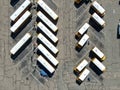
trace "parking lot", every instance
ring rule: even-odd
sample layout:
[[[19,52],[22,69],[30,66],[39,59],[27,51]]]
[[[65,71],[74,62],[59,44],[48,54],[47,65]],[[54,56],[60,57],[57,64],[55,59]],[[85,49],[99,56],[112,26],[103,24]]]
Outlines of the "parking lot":
[[[37,38],[37,34],[35,30],[34,25],[36,25],[37,12],[35,6],[36,8],[36,4],[31,7],[30,11],[32,14],[32,18],[30,22],[22,29],[20,33],[13,38],[11,37],[10,24],[10,15],[25,1],[23,0],[19,0],[13,5],[10,4],[10,0],[9,1],[1,0],[0,3],[0,9],[1,13],[0,22],[1,29],[0,30],[0,48],[1,52],[0,57],[1,58],[0,63],[0,90],[7,90],[9,87],[9,90],[119,90],[120,86],[119,87],[120,81],[120,69],[119,71],[120,63],[119,59],[120,57],[120,40],[117,36],[117,28],[120,18],[120,14],[119,10],[120,10],[119,0],[96,0],[105,8],[106,12],[105,16],[102,18],[104,19],[106,23],[105,27],[101,30],[99,31],[95,27],[91,25],[90,21],[90,7],[91,3],[83,3],[80,5],[75,5],[73,0],[44,0],[49,6],[52,10],[56,12],[59,17],[58,21],[57,22],[58,31],[56,34],[59,40],[56,46],[59,50],[59,52],[56,58],[60,63],[59,64],[55,71],[55,72],[51,78],[47,77],[42,77],[40,74],[40,68],[36,66],[36,58],[39,56],[35,53],[34,48],[34,42],[35,44]],[[106,66],[107,70],[102,75],[98,76],[89,66],[89,64],[87,67],[90,71],[90,73],[83,83],[79,85],[76,82],[76,76],[73,72],[73,68],[82,60],[87,59],[89,63],[92,60],[89,56],[90,50],[95,46],[96,46],[105,54],[107,58],[103,63]],[[14,59],[13,60],[10,56],[10,49],[28,32],[30,32],[33,36],[32,40],[18,56]],[[75,38],[75,34],[86,22],[90,23],[90,27],[87,32],[90,38],[89,39],[83,48],[78,52],[75,48],[76,44],[79,41]],[[36,2],[38,0],[31,0],[32,2]]]

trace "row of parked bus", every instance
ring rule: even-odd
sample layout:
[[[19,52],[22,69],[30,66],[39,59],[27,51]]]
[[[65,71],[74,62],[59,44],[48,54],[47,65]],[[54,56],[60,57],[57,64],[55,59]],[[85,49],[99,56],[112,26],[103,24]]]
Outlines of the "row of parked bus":
[[[105,15],[105,9],[97,1],[94,1],[92,2],[91,6],[96,11],[98,15],[99,14],[100,16],[104,16]],[[83,0],[75,0],[76,3],[78,3],[78,4],[82,1],[83,1]],[[84,0],[84,1],[90,1],[90,0]],[[92,0],[91,0],[92,1]]]
[[[26,42],[32,38],[32,35],[30,33],[26,33],[17,43],[10,51],[11,54],[14,55],[23,47],[23,44],[24,46]]]
[[[37,41],[39,41],[40,42],[37,47],[37,50],[40,51],[40,56],[38,56],[37,61],[51,74],[53,74],[55,72],[55,68],[59,63],[59,62],[55,57],[55,55],[57,55],[59,51],[55,46],[55,45],[58,41],[58,39],[55,35],[54,33],[57,32],[58,28],[50,19],[48,19],[46,15],[44,15],[42,11],[38,11],[37,13],[37,17],[40,18],[41,22],[38,22],[37,25],[37,30],[38,28],[40,32],[37,36]],[[16,33],[21,26],[27,21],[28,18],[32,16],[30,11],[30,7],[32,4],[30,0],[25,0],[21,5],[10,17],[11,21],[14,23],[11,27],[10,29],[12,33]],[[26,33],[17,43],[10,51],[11,55],[15,55],[32,37],[31,33]],[[58,15],[42,0],[38,0],[37,2],[38,6],[40,6],[53,20],[57,20],[58,19]],[[50,29],[52,30],[49,30]]]
[[[40,43],[37,48],[40,52],[41,54],[42,55],[38,56],[37,60],[49,73],[51,75],[55,72],[55,68],[58,66],[59,62],[55,57],[55,55],[57,55],[59,51],[55,46],[55,44],[58,42],[58,38],[56,37],[54,33],[56,33],[58,31],[58,27],[44,14],[43,13],[42,11],[38,10],[37,15],[37,16],[41,21],[42,22],[38,22],[37,25],[37,26],[40,31],[40,32],[37,37],[38,41],[40,41]],[[58,15],[42,0],[38,0],[37,3],[40,8],[43,8],[41,9],[45,11],[43,12],[46,12],[54,21],[58,19]]]
[[[30,16],[31,18],[31,14],[29,10],[31,5],[32,5],[31,1],[29,0],[25,0],[19,8],[10,16],[11,22],[15,23],[11,26],[11,28],[10,29],[12,33],[16,33],[20,27],[24,24],[25,24],[25,23],[29,18]]]
[[[94,64],[94,70],[95,68],[99,70],[101,70],[99,71],[103,73],[106,69],[106,68],[102,63],[101,61],[103,61],[107,58],[106,57],[101,51],[102,50],[100,50],[96,47],[95,47],[91,50],[96,56],[97,57],[93,57],[90,63]],[[76,80],[82,82],[83,82],[90,72],[91,71],[87,69],[86,66],[87,66],[89,62],[85,59],[83,60],[74,68],[74,72],[78,74],[79,74],[79,75]]]
[[[88,29],[90,26],[88,23],[85,23],[78,31],[75,35],[76,37],[81,38],[77,44],[76,45],[77,48],[82,48],[88,40],[89,38],[89,37],[86,33]]]
[[[92,14],[91,19],[93,19],[97,24],[103,28],[105,26],[105,22],[102,18],[105,14],[105,10],[97,1],[93,1],[91,5],[91,8],[94,9],[95,12]]]
[[[10,17],[10,19],[14,22],[16,22],[26,11],[27,10],[29,9],[32,4],[30,0],[25,0],[20,6]]]
[[[30,10],[29,12],[30,7],[32,4],[30,0],[25,0],[21,6],[10,16],[11,21],[15,23],[10,29],[12,33],[15,33],[20,27],[21,26],[25,23],[25,22],[31,15]],[[53,19],[53,20],[57,20],[58,19],[58,15],[50,8],[49,7],[43,0],[38,0],[37,4],[46,12],[47,12],[47,14],[51,16]],[[37,15],[50,29],[54,32],[55,32],[59,29],[43,14],[40,10],[37,14]]]
[[[22,27],[23,23],[24,25],[26,21],[32,16],[30,11],[29,10],[32,4],[30,0],[26,0],[19,6],[21,7],[17,7],[19,8],[10,16],[11,22],[15,23],[10,27],[10,31],[14,34],[19,31],[17,30]],[[29,41],[32,37],[33,36],[29,33],[26,33],[16,44],[10,51],[11,55],[14,55],[12,56],[16,55],[16,54],[26,43],[27,41],[28,43],[28,39]]]
[[[90,52],[91,55],[92,53],[92,57],[91,58],[93,59],[89,62],[92,63],[94,65],[94,69],[97,69],[103,73],[106,69],[106,67],[102,64],[102,60],[103,62],[106,58],[106,57],[102,51],[95,46]],[[101,18],[105,15],[105,10],[97,1],[93,1],[91,5],[92,6],[90,7],[96,11],[91,15],[91,19],[93,19],[98,24],[102,27],[106,26],[105,25],[105,21]],[[88,75],[89,75],[90,71],[89,68],[88,70],[86,66],[90,63],[85,59],[83,60],[74,68],[74,71],[77,75],[78,73],[77,78],[76,80],[78,81],[83,82]],[[88,36],[86,33],[90,26],[88,23],[85,23],[78,31],[75,35],[76,37],[80,38],[80,39],[76,45],[77,48],[81,48],[85,45],[89,38],[89,34]],[[79,2],[81,0],[75,0]]]
[[[83,82],[88,75],[89,75],[90,72],[91,71],[86,68],[87,64],[88,66],[88,61],[85,59],[84,59],[74,68],[74,72],[78,75],[76,81]]]
[[[93,19],[96,23],[97,21],[97,25],[98,24],[102,27],[106,26],[105,25],[105,21],[100,17],[103,17],[105,14],[105,9],[96,1],[95,1],[91,4],[91,8],[92,8],[97,12],[95,12],[91,15],[91,19]],[[77,36],[79,39],[81,37],[80,41],[77,43],[76,47],[80,48],[84,46],[87,41],[88,41],[89,37],[87,34],[85,34],[90,26],[88,23],[85,23],[78,31],[75,36]]]
[[[96,12],[91,15],[91,19],[92,19],[99,25],[103,28],[105,26],[105,21],[101,17],[103,17],[105,15],[105,9],[97,1],[93,1],[90,7]],[[76,3],[80,3],[82,0],[75,0]],[[85,0],[84,0],[85,1]],[[86,0],[87,1],[87,0]],[[89,0],[88,0],[89,1]]]

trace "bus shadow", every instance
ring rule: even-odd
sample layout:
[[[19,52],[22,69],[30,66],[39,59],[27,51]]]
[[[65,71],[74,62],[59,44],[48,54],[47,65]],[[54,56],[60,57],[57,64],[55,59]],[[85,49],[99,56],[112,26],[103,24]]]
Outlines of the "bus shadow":
[[[10,0],[10,4],[11,6],[15,6],[18,2],[20,0]]]
[[[74,69],[73,72],[77,77],[78,77],[80,73],[75,71]]]
[[[99,76],[103,73],[98,67],[91,62],[90,63],[89,65],[92,70]]]
[[[120,34],[119,26],[117,26],[117,32],[116,36],[117,34],[117,39],[120,39],[120,35],[119,32]]]
[[[74,6],[77,8],[81,7],[84,2],[86,5],[91,1],[87,0],[81,0],[80,3],[76,3],[74,0]]]
[[[83,35],[79,35],[75,34],[75,38],[77,41],[81,41],[80,40],[83,36],[84,34]],[[84,33],[87,33],[88,31],[87,29]]]
[[[92,59],[96,57],[94,53],[93,54],[92,49],[89,53],[89,57]]]
[[[75,46],[75,50],[78,52],[80,52],[84,46],[83,47],[79,47]]]
[[[94,10],[96,9],[91,8],[93,7],[90,7],[89,12],[91,15],[97,12]],[[102,19],[104,16],[105,15],[102,16],[98,14],[100,13],[97,13]]]
[[[84,69],[82,69],[82,70],[78,72],[74,70],[73,71],[73,72],[77,77],[81,74],[79,73],[82,73]]]
[[[51,63],[45,55],[39,50],[37,50],[37,54],[40,55],[42,55],[45,59],[46,60],[55,68],[57,68],[58,65],[56,66],[53,65],[53,63]],[[55,58],[56,58],[56,57],[55,56]]]
[[[32,38],[30,38],[21,48],[17,51],[18,52],[13,55],[11,53],[11,57],[14,61],[22,51],[29,45],[32,40]]]
[[[94,14],[95,10],[91,7],[90,6],[89,12],[91,15]]]
[[[80,80],[76,80],[76,83],[79,85],[81,85],[83,81]]]
[[[77,8],[81,7],[84,2],[83,0],[79,3],[74,2],[74,6]]]
[[[10,24],[11,28],[15,23],[14,21],[11,21]]]
[[[75,38],[78,42],[80,40],[82,36],[80,37],[76,35],[75,34]]]
[[[89,20],[89,24],[97,31],[99,32],[104,28],[99,25],[99,23],[98,25],[96,21],[91,18]]]
[[[93,51],[92,53],[92,49],[89,54],[89,56],[91,59],[96,58],[101,62],[103,61],[99,58],[101,57],[98,57]]]
[[[79,52],[87,45],[89,45],[89,41],[85,41],[87,42],[81,47],[78,47],[76,43],[75,49],[78,53]]]
[[[46,75],[42,75],[41,73],[41,76],[48,76],[49,78],[53,78],[52,77],[54,73],[51,74],[42,64],[37,61],[37,66],[44,71],[45,74],[48,74]]]
[[[90,0],[86,0],[84,1],[86,5],[90,2],[92,2]]]

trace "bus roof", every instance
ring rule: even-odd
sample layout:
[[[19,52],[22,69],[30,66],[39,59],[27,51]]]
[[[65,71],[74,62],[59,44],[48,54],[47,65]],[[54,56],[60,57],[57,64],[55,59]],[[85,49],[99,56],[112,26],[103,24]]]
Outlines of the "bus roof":
[[[54,73],[55,69],[44,59],[41,55],[36,59],[48,70],[51,74]]]
[[[76,66],[77,70],[81,71],[88,63],[88,61],[84,59],[81,63],[80,61],[80,63],[77,67]]]
[[[95,13],[92,15],[92,19],[93,17],[102,27],[105,23],[105,21],[99,16],[97,16],[99,15]]]
[[[82,81],[84,81],[86,77],[87,77],[90,72],[86,67],[82,72],[78,78]]]
[[[89,38],[90,37],[86,34],[84,34],[84,35],[78,43],[80,46],[83,46],[85,43]]]
[[[106,67],[96,58],[95,57],[92,61],[101,71],[105,71],[106,69]]]
[[[96,47],[95,46],[92,50],[93,52],[101,58],[105,57],[104,56],[104,54]]]
[[[82,35],[84,34],[87,29],[88,29],[90,25],[87,23],[85,23],[79,30],[78,32]]]
[[[96,1],[95,1],[91,4],[101,13],[99,14],[103,14],[105,11],[105,9]]]

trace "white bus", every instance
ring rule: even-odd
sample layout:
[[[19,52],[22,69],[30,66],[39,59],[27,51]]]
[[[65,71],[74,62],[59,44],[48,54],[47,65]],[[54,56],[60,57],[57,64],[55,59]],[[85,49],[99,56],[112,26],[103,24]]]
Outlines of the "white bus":
[[[55,66],[57,66],[59,63],[57,59],[56,61],[56,58],[52,55],[51,54],[42,44],[39,44],[38,46],[38,50],[40,50],[40,51],[51,63]]]
[[[106,56],[102,53],[104,52],[102,52],[96,47],[95,46],[92,50],[103,62],[106,58]]]
[[[106,67],[96,58],[94,58],[93,60],[92,58],[92,63],[100,70],[103,72],[106,71]]]
[[[86,67],[81,73],[76,80],[82,82],[83,82],[88,75],[89,75],[90,72]]]
[[[15,55],[20,48],[31,38],[31,34],[30,33],[26,33],[19,41],[10,51],[11,54],[14,55]]]
[[[10,29],[12,33],[14,33],[18,30],[20,26],[24,24],[24,23],[31,15],[32,14],[28,11],[26,11],[22,16]]]
[[[46,70],[47,68],[47,72],[48,70],[50,74],[53,74],[55,72],[55,68],[54,70],[53,66],[50,65],[45,59],[46,58],[44,58],[40,55],[37,59],[37,61],[45,67]]]
[[[59,52],[57,48],[49,41],[45,38],[47,37],[45,37],[40,33],[41,34],[37,34],[39,35],[37,36],[40,41],[51,51],[55,54],[57,54]]]
[[[46,4],[43,0],[38,0],[38,2],[37,2],[40,7],[46,12],[48,13],[46,14],[49,14],[54,20],[58,19],[58,15]]]
[[[58,29],[58,27],[51,22],[41,11],[38,11],[37,15],[49,28],[54,32],[56,32]]]
[[[77,44],[76,47],[80,48],[83,47],[89,38],[90,37],[86,34],[84,34],[84,35]]]
[[[91,5],[91,6],[96,12],[97,13],[101,16],[104,16],[105,14],[105,9],[96,1],[94,1]]]
[[[50,40],[51,40],[55,43],[59,42],[58,41],[58,38],[48,29],[45,25],[40,22],[37,24],[37,25],[44,34],[48,36]]]
[[[10,19],[13,21],[17,21],[20,16],[21,18],[21,16],[24,12],[24,11],[28,9],[28,8],[31,4],[31,1],[29,0],[25,0],[23,4],[10,16]]]
[[[74,71],[78,73],[82,71],[88,64],[88,61],[85,59],[77,65],[74,69]]]
[[[97,16],[99,15],[95,13],[90,17],[93,19],[102,27],[106,26],[105,25],[105,21],[99,16]]]
[[[87,31],[90,26],[88,23],[85,23],[79,30],[76,34],[77,37],[80,37],[81,36]]]

